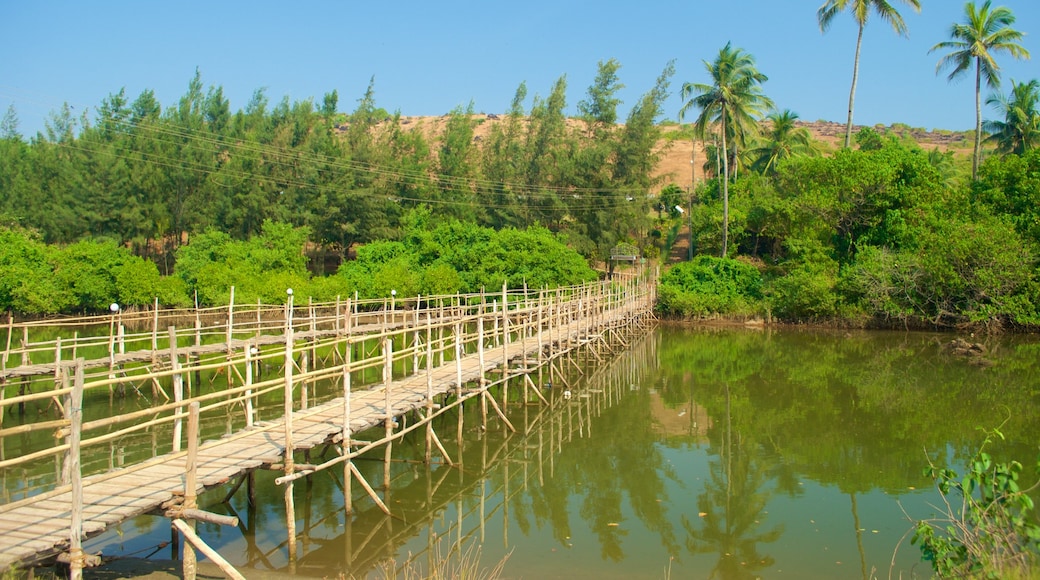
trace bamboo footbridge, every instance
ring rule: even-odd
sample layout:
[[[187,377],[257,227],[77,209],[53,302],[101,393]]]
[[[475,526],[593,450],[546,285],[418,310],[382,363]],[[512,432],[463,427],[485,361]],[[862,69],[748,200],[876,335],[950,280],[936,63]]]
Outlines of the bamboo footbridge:
[[[598,359],[600,351],[625,342],[629,331],[653,323],[654,286],[650,273],[641,271],[612,280],[550,290],[503,290],[499,293],[425,297],[296,305],[290,290],[285,306],[234,305],[234,289],[227,308],[130,314],[115,310],[110,317],[62,322],[83,326],[72,338],[33,339],[33,334],[54,336],[45,323],[15,323],[9,319],[0,375],[0,471],[4,478],[0,510],[0,570],[31,566],[55,559],[68,562],[72,578],[99,559],[83,552],[82,541],[134,516],[161,512],[184,537],[184,577],[194,577],[196,548],[220,566],[229,578],[242,576],[193,533],[195,520],[237,526],[237,519],[198,510],[198,494],[260,468],[283,472],[276,482],[285,486],[286,513],[293,514],[293,481],[330,468],[342,469],[346,513],[353,513],[351,483],[357,483],[381,512],[392,513],[352,461],[360,455],[385,448],[384,481],[389,481],[392,444],[414,430],[425,434],[425,462],[454,465],[434,428],[435,420],[457,415],[456,438],[463,439],[463,403],[479,404],[483,429],[494,416],[509,430],[514,430],[502,408],[511,397],[548,404],[541,392],[543,374],[559,385],[570,354],[581,348]],[[139,403],[112,417],[90,410],[105,406],[118,396]],[[337,450],[333,458],[310,464],[310,450],[323,446]],[[315,388],[317,384],[335,385],[339,395],[322,401]],[[288,518],[290,539],[295,536],[294,518]],[[290,559],[295,560],[295,542],[289,542]]]

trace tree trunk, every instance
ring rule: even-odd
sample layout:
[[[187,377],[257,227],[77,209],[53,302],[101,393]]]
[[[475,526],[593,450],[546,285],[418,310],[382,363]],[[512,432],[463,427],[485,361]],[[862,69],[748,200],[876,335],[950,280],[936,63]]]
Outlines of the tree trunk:
[[[726,112],[724,107],[721,117],[722,135],[722,148],[723,152],[722,156],[723,170],[723,219],[722,242],[722,257],[725,258],[727,254],[728,236],[728,216],[729,212],[728,203],[728,193],[729,171],[728,153],[726,135]]]
[[[981,111],[981,58],[976,56],[976,72],[975,93],[976,115],[976,123],[972,165],[972,180],[976,181],[978,177],[978,170],[980,161],[981,151],[982,118]]]
[[[855,53],[853,74],[849,100],[847,122],[844,147],[850,149],[853,126],[853,120],[854,102],[858,79],[858,71],[864,26],[860,24],[858,33]]]

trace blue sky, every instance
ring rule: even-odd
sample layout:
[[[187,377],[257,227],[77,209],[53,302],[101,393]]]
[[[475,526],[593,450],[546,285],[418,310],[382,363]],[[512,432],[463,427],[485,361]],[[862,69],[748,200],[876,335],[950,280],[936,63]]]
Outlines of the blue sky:
[[[351,112],[374,76],[376,105],[406,115],[441,115],[472,102],[477,112],[505,112],[520,82],[527,82],[529,96],[547,96],[557,78],[567,76],[569,113],[574,113],[596,73],[597,63],[615,57],[621,64],[621,117],[648,90],[671,59],[676,67],[665,117],[675,119],[681,103],[678,94],[683,82],[707,82],[703,61],[712,59],[728,41],[752,54],[769,80],[763,87],[779,108],[792,110],[805,120],[845,121],[856,33],[851,16],[842,14],[825,35],[820,32],[815,12],[823,0],[634,1],[536,0],[516,2],[448,0],[436,1],[243,2],[208,0],[204,2],[0,0],[0,113],[14,104],[21,134],[32,137],[64,102],[91,115],[105,97],[124,88],[131,101],[145,89],[152,89],[164,107],[176,104],[198,67],[205,86],[222,86],[234,111],[244,107],[255,90],[264,88],[272,105],[283,99],[321,101],[323,93],[338,90],[340,112]],[[947,39],[950,25],[963,19],[964,3],[959,0],[923,0],[920,15],[896,0],[909,28],[910,38],[898,37],[887,24],[873,17],[864,37],[855,111],[856,124],[904,123],[917,127],[963,130],[974,127],[973,74],[951,83],[934,71],[940,54],[927,52],[936,43]],[[994,0],[1012,9],[1036,62],[1001,58],[1005,92],[1012,80],[1040,79],[1040,3],[1035,0]]]

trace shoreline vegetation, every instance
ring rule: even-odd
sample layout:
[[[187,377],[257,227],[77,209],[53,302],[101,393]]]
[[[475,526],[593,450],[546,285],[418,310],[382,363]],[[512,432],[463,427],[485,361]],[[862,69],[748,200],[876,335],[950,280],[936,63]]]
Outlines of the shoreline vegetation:
[[[502,286],[540,288],[575,284],[603,275],[613,249],[624,244],[661,269],[658,316],[682,320],[712,318],[841,327],[1030,332],[1040,331],[1040,150],[1006,124],[988,138],[974,179],[969,154],[949,143],[925,150],[903,126],[860,128],[849,147],[836,149],[835,135],[817,139],[791,110],[757,111],[738,125],[725,125],[726,141],[714,140],[727,113],[695,99],[712,94],[709,85],[689,85],[696,122],[684,125],[661,119],[673,72],[670,64],[623,122],[616,115],[619,62],[602,62],[576,117],[565,116],[566,79],[554,83],[547,97],[530,97],[523,82],[505,115],[477,114],[470,105],[436,119],[418,120],[378,108],[371,84],[352,114],[339,113],[335,91],[313,101],[271,103],[261,89],[245,109],[233,113],[219,86],[206,88],[197,72],[179,103],[164,109],[147,89],[133,101],[121,91],[104,99],[94,119],[56,112],[45,133],[24,141],[10,110],[0,133],[0,311],[28,316],[105,313],[113,302],[127,308],[227,305],[232,286],[238,303],[281,303],[287,287],[320,302],[356,295],[362,298],[478,291]],[[1028,82],[1001,103],[1038,108]],[[749,54],[726,47],[718,59],[737,58],[759,84]],[[688,151],[684,172],[677,169],[672,150]]]

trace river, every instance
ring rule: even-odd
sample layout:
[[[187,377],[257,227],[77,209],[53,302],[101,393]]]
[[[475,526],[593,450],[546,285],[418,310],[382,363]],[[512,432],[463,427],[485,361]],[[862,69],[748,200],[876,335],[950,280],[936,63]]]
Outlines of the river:
[[[985,347],[982,356],[964,357],[948,349],[949,334],[661,326],[603,363],[590,356],[571,364],[567,382],[543,389],[551,405],[519,402],[515,388],[505,409],[516,434],[494,417],[482,431],[477,406],[468,407],[463,442],[456,441],[454,415],[436,427],[455,466],[438,463],[432,470],[423,465],[423,437],[410,438],[394,447],[390,491],[383,490],[382,451],[356,463],[395,515],[386,518],[355,483],[352,494],[356,513],[348,520],[344,514],[342,470],[320,473],[296,484],[296,556],[290,559],[282,487],[273,484],[277,472],[259,472],[253,479],[254,504],[244,486],[225,503],[230,483],[200,498],[205,509],[239,516],[239,530],[199,523],[200,535],[246,575],[263,571],[307,577],[367,576],[378,573],[380,561],[421,571],[433,560],[452,561],[462,551],[489,568],[504,559],[505,578],[928,578],[932,568],[910,542],[914,520],[938,516],[941,497],[924,471],[929,463],[957,468],[980,447],[986,431],[999,427],[1006,438],[986,448],[997,458],[1023,461],[1029,479],[1038,452],[1040,344],[1034,336],[962,337]],[[143,515],[88,541],[84,549],[110,557],[166,560],[177,557],[166,518]]]

